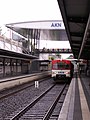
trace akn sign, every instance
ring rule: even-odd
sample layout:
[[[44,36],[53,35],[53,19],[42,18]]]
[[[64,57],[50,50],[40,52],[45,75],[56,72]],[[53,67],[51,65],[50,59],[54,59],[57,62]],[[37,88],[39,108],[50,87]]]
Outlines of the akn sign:
[[[51,29],[65,29],[63,21],[59,22],[61,21],[53,21],[53,23],[52,21],[50,25]]]
[[[61,23],[53,23],[52,22],[51,27],[61,27]]]
[[[62,20],[45,20],[43,21],[32,21],[26,22],[14,23],[5,25],[8,27],[19,28],[24,28],[31,29],[29,28],[34,29],[65,29],[64,24]]]

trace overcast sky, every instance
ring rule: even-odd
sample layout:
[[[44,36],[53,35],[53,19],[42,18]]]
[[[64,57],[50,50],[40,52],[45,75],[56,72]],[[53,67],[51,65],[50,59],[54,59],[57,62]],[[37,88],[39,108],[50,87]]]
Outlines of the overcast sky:
[[[0,26],[4,26],[2,25],[12,23],[18,22],[31,21],[46,20],[62,20],[62,19],[59,7],[57,1],[58,0],[0,0]],[[69,46],[69,43],[66,44]],[[65,44],[64,42],[63,46]],[[46,43],[45,44],[46,46]]]
[[[30,21],[45,20],[62,20],[62,19],[58,5],[57,0],[0,0],[0,25],[5,24],[16,22]]]

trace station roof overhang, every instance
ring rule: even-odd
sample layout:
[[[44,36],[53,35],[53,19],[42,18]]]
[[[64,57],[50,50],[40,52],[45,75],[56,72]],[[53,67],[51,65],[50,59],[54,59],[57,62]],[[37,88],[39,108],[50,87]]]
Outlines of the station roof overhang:
[[[27,31],[32,30],[33,30],[37,29],[41,31],[41,32],[46,34],[46,38],[44,35],[44,40],[60,40],[60,39],[62,36],[63,33],[65,37],[64,37],[66,41],[68,40],[64,25],[62,20],[45,20],[43,21],[34,21],[20,22],[14,23],[6,24],[6,27],[9,28],[18,33],[26,38],[28,38],[28,36],[29,32]],[[48,36],[53,36],[51,38]]]
[[[80,58],[83,59],[89,59],[90,61],[90,54],[89,56],[90,52],[90,0],[57,0],[61,11],[62,16],[66,30],[67,34],[70,44],[71,48],[75,58],[80,59]]]

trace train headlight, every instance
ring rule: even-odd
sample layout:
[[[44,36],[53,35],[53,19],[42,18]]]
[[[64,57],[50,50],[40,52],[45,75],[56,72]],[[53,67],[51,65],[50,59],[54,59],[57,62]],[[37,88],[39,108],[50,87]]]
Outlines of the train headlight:
[[[52,74],[56,74],[56,72],[52,72]]]
[[[52,71],[52,77],[55,77],[56,76],[56,72],[54,71]]]
[[[66,74],[70,74],[69,70],[67,73],[66,71]]]

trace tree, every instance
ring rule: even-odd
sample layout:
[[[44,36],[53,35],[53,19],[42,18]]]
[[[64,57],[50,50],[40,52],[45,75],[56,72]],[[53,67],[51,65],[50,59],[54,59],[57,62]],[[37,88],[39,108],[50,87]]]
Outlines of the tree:
[[[49,56],[49,60],[54,60],[54,57],[53,56]]]

